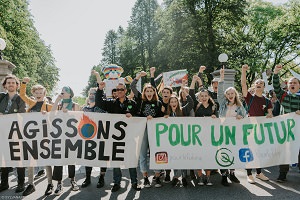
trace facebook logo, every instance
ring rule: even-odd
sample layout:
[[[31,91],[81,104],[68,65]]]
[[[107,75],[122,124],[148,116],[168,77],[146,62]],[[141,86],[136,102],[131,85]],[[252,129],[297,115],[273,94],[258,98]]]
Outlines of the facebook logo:
[[[254,160],[254,158],[252,152],[249,148],[243,148],[239,150],[239,158],[241,162],[250,162]]]

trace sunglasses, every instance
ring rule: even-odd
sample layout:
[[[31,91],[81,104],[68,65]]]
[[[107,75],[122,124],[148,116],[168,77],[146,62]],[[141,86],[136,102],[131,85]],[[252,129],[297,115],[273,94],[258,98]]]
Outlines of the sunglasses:
[[[125,89],[121,88],[117,88],[116,91],[125,91]]]

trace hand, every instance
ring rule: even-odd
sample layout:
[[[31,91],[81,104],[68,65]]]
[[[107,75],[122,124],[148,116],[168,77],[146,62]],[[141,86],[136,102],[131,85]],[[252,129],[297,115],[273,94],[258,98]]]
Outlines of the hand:
[[[99,84],[99,89],[102,90],[103,90],[103,89],[105,86],[105,82],[101,81]]]
[[[30,80],[30,78],[28,77],[24,77],[22,81],[23,82],[28,83]]]
[[[155,73],[156,69],[155,67],[151,67],[150,69],[150,73]]]
[[[299,115],[300,115],[300,110],[297,110],[295,113]]]
[[[45,111],[41,111],[44,116],[47,112]]]
[[[237,115],[236,118],[238,120],[239,120],[243,118],[241,115]]]
[[[214,119],[217,118],[216,115],[214,115],[210,116]]]
[[[282,65],[276,65],[274,69],[274,74],[278,74],[281,69],[282,69]]]
[[[163,105],[161,109],[162,113],[166,112],[165,111],[165,107]]]
[[[220,69],[220,77],[223,81],[224,77],[225,67],[223,66],[224,67]]]
[[[147,73],[145,71],[141,71],[140,74],[141,77],[147,76]]]
[[[91,74],[97,76],[95,75],[100,74],[95,70],[93,70],[92,69]]]
[[[164,118],[168,118],[169,116],[168,115],[164,115]]]
[[[273,114],[269,113],[266,115],[266,118],[272,118],[273,116]]]
[[[127,113],[124,115],[128,118],[132,117],[131,113]]]
[[[199,79],[200,79],[197,75],[193,75],[193,79],[191,80],[196,81]]]
[[[147,120],[149,120],[153,119],[153,118],[150,114],[148,117],[147,115]]]
[[[243,66],[242,64],[242,69],[243,71],[247,71],[249,68],[250,67],[246,64],[244,64]]]
[[[199,68],[199,72],[202,73],[203,73],[203,72],[206,68],[206,66],[200,66]]]
[[[68,109],[64,108],[61,110],[65,113],[69,112],[68,111]]]

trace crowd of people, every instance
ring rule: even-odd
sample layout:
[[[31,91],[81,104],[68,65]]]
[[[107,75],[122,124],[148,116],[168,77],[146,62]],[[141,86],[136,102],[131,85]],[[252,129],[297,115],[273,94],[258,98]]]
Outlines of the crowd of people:
[[[247,88],[246,75],[249,65],[243,65],[241,69],[241,97],[235,87],[224,88],[224,68],[220,69],[220,78],[214,79],[211,84],[212,91],[208,90],[204,85],[203,77],[206,66],[200,66],[198,74],[193,76],[189,87],[186,80],[182,80],[182,84],[178,94],[174,92],[172,87],[166,86],[158,93],[154,79],[155,67],[150,67],[150,83],[145,83],[141,93],[137,88],[137,82],[142,77],[147,76],[147,72],[141,71],[130,85],[131,91],[128,95],[126,86],[120,83],[112,90],[112,98],[105,97],[105,83],[95,69],[91,72],[97,79],[97,86],[89,90],[86,104],[82,108],[72,100],[74,94],[72,89],[67,86],[63,87],[61,92],[53,103],[51,98],[46,98],[46,89],[41,85],[34,85],[31,89],[32,96],[26,96],[26,86],[31,79],[25,76],[21,83],[15,75],[7,75],[1,84],[7,92],[0,93],[0,115],[16,113],[33,112],[40,112],[44,113],[60,109],[64,112],[76,111],[123,114],[127,117],[138,116],[145,117],[149,120],[160,117],[234,117],[238,120],[250,116],[264,116],[268,118],[282,114],[294,112],[300,115],[300,80],[294,77],[290,78],[286,90],[280,87],[279,73],[282,68],[281,64],[276,66],[273,73],[273,90],[265,94],[265,82],[261,79],[256,80],[251,90]],[[143,188],[161,187],[162,174],[164,174],[164,182],[170,182],[174,186],[182,184],[185,188],[188,184],[187,177],[196,179],[199,186],[207,185],[212,187],[213,183],[210,178],[211,174],[219,171],[215,169],[175,170],[171,181],[170,169],[164,171],[160,170],[154,170],[154,177],[151,184],[149,178],[149,168],[147,160],[149,155],[149,145],[147,128],[142,139],[139,161],[139,168],[143,176]],[[48,184],[44,195],[55,194],[59,196],[62,192],[63,166],[44,166],[34,177],[34,167],[27,167],[28,184],[25,189],[25,167],[17,167],[18,181],[16,192],[23,192],[23,196],[29,195],[35,191],[34,180],[46,173]],[[229,186],[228,179],[235,183],[240,183],[239,179],[235,175],[235,169],[219,169],[222,176],[222,185]],[[262,172],[262,168],[257,168],[255,178],[252,174],[252,169],[246,169],[248,183],[254,184],[256,178],[266,181],[270,180]],[[119,190],[122,176],[121,168],[113,168],[113,185],[110,191],[115,192]],[[0,192],[9,188],[8,179],[11,168],[7,167],[1,167],[1,179]],[[79,190],[75,177],[75,165],[68,165],[68,174],[73,192]],[[137,168],[129,168],[132,189],[141,190],[137,177]],[[285,182],[289,169],[289,165],[279,165],[278,182]],[[85,188],[91,184],[91,175],[92,167],[86,166],[86,177],[80,188]],[[104,180],[106,169],[101,167],[97,188],[102,188],[105,184]],[[57,185],[54,190],[53,180],[57,180]]]

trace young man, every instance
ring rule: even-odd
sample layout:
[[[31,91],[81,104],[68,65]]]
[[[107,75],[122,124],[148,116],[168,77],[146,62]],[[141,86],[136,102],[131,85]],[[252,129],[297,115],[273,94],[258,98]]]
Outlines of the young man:
[[[279,77],[278,73],[279,73],[282,68],[282,66],[281,65],[277,65],[274,69],[273,82],[274,91],[283,108],[283,114],[294,112],[296,112],[296,114],[300,114],[300,96],[299,92],[300,88],[300,82],[298,78],[292,77],[288,82],[288,83],[287,87],[288,91],[283,90],[280,86]],[[286,177],[289,170],[289,165],[287,164],[285,165],[280,165],[279,168],[280,168],[279,173],[279,177],[277,178],[277,182],[282,182],[286,181]]]
[[[25,113],[26,111],[26,107],[25,103],[20,97],[17,93],[20,84],[19,80],[16,76],[12,75],[7,75],[3,81],[2,85],[3,87],[6,91],[6,93],[0,93],[0,115],[10,114],[17,113]],[[18,183],[17,187],[15,191],[17,193],[22,192],[25,188],[24,181],[25,183],[25,168],[21,167],[17,168],[18,179]],[[0,192],[5,190],[9,188],[8,179],[9,172],[9,168],[7,167],[3,167],[2,170],[1,179]]]
[[[263,80],[259,79],[255,81],[255,88],[254,95],[251,94],[248,90],[246,83],[246,72],[249,68],[248,65],[243,65],[242,68],[242,74],[241,78],[242,92],[243,96],[248,107],[248,114],[250,117],[253,116],[265,116],[266,111],[267,112],[266,117],[269,118],[273,117],[272,112],[272,103],[267,99],[263,96],[263,93],[265,88],[265,84]],[[270,179],[264,175],[261,171],[261,168],[257,168],[256,171],[257,172],[256,177],[264,181],[268,181]],[[252,184],[256,183],[255,182],[254,178],[252,175],[252,169],[246,169],[247,171],[247,181]]]

